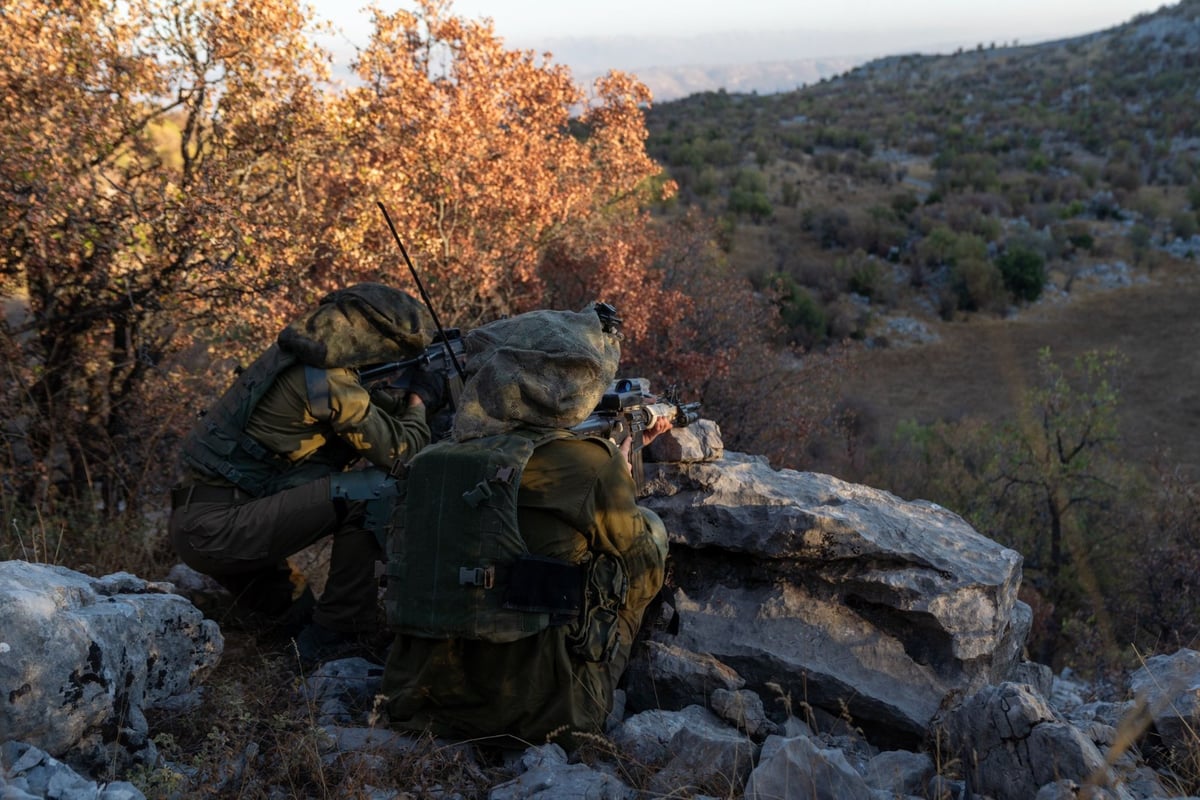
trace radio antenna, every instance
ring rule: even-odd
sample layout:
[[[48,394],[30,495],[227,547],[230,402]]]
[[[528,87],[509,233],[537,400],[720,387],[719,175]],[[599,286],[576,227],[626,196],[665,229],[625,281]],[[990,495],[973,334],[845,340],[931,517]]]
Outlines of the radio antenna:
[[[395,241],[410,271],[424,302],[432,317],[446,352],[460,379],[466,381],[465,371],[455,355],[430,299],[421,281],[413,263],[409,257],[386,208],[380,200],[376,202],[381,211]]]

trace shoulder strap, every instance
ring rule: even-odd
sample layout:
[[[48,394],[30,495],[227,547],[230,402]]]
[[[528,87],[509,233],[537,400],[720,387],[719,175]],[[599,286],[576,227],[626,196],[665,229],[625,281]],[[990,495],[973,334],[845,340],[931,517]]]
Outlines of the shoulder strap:
[[[331,390],[327,370],[307,364],[304,367],[306,387],[310,410],[314,418],[323,422],[327,421],[332,418]]]

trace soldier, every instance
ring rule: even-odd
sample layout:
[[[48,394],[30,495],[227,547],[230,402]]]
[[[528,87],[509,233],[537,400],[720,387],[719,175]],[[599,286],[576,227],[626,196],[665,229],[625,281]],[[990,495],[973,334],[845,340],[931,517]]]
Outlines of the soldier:
[[[378,582],[373,568],[383,555],[374,534],[362,527],[362,505],[334,496],[334,477],[360,459],[386,469],[407,460],[430,441],[426,412],[442,400],[437,376],[419,375],[406,397],[366,389],[358,382],[357,367],[414,357],[431,342],[429,314],[411,296],[381,284],[364,283],[328,294],[316,308],[285,328],[271,347],[248,368],[193,428],[182,448],[183,483],[171,491],[170,537],[184,563],[215,578],[235,595],[237,606],[289,626],[306,663],[343,652],[377,631]],[[333,536],[329,576],[318,602],[307,588],[298,596],[285,558],[329,535]]]
[[[386,662],[383,687],[390,724],[400,729],[473,739],[496,736],[500,742],[542,741],[551,736],[570,748],[577,733],[600,733],[645,609],[662,587],[667,546],[666,531],[654,512],[638,506],[629,462],[618,447],[606,439],[573,436],[568,430],[589,415],[614,377],[619,356],[619,334],[588,312],[536,311],[485,325],[466,334],[467,378],[453,427],[453,440],[426,448],[410,465],[403,529],[395,533],[388,603],[389,618],[399,630]],[[671,425],[663,420],[645,433],[650,440]]]

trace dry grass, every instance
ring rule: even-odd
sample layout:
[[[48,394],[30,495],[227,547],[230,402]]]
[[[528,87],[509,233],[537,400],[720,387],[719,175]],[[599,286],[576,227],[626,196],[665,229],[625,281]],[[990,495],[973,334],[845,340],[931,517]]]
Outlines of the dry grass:
[[[844,385],[843,397],[869,419],[876,439],[884,442],[900,420],[914,420],[924,423],[973,415],[994,419],[1014,414],[1019,400],[1034,381],[1037,351],[1048,346],[1061,363],[1087,351],[1115,348],[1130,359],[1122,388],[1121,425],[1130,462],[1146,464],[1163,448],[1169,448],[1169,458],[1195,475],[1200,473],[1200,360],[1193,351],[1200,337],[1200,270],[1192,263],[1173,262],[1154,270],[1150,283],[1117,290],[1096,290],[1074,294],[1067,304],[1046,302],[1024,310],[1012,319],[974,317],[967,321],[928,323],[942,337],[940,342],[916,347],[865,351]]]
[[[371,797],[373,789],[400,792],[399,797],[459,796],[463,798],[485,798],[490,788],[512,777],[500,756],[463,744],[448,744],[429,735],[414,737],[401,747],[385,731],[374,744],[343,753],[320,723],[301,687],[305,676],[287,639],[264,639],[246,631],[226,630],[226,651],[219,667],[207,681],[202,705],[188,713],[154,716],[150,721],[164,764],[128,776],[149,798],[170,796],[178,800],[309,798],[316,800],[348,800]]]

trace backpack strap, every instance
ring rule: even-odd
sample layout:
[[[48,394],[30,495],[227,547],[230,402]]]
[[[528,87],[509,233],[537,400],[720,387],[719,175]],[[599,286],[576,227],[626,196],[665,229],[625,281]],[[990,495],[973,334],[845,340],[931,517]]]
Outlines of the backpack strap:
[[[310,410],[314,418],[322,422],[332,419],[331,390],[326,370],[306,364],[304,368],[306,388]]]

